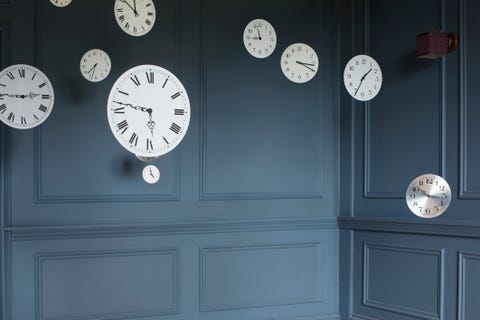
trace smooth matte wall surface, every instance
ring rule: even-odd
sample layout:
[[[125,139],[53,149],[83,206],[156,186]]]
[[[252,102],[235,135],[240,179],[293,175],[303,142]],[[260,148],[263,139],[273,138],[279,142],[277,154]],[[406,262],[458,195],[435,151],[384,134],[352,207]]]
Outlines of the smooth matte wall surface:
[[[1,126],[0,168],[1,172],[1,317],[6,320],[113,319],[338,319],[338,169],[337,47],[335,19],[337,10],[335,1],[291,0],[272,1],[154,0],[157,18],[153,31],[142,37],[130,37],[118,27],[113,14],[114,1],[74,0],[66,8],[58,8],[44,0],[0,0],[0,61],[3,67],[19,63],[35,65],[49,77],[55,90],[55,106],[48,120],[34,130],[20,131]],[[159,183],[151,186],[142,181],[141,172],[144,164],[118,144],[109,129],[106,114],[108,92],[118,76],[128,69],[139,64],[157,64],[173,72],[184,84],[191,102],[192,116],[188,132],[178,148],[155,161],[162,175]],[[320,57],[319,73],[312,81],[300,86],[285,79],[280,68],[280,57],[286,46],[298,42],[308,43]],[[254,18],[265,18],[274,25],[278,38],[276,51],[268,59],[255,59],[246,52],[242,39],[244,27]],[[88,83],[80,74],[79,65],[82,54],[91,48],[100,48],[108,52],[112,60],[112,71],[107,79],[99,83]]]
[[[369,103],[355,102],[342,92],[341,99],[341,203],[339,223],[341,229],[340,290],[342,319],[363,320],[379,320],[446,319],[470,320],[478,318],[478,300],[480,284],[477,274],[480,238],[480,227],[478,185],[479,166],[478,127],[478,71],[480,5],[477,1],[461,0],[396,1],[365,0],[361,1],[343,1],[341,7],[341,44],[340,65],[345,64],[352,55],[365,52],[374,57],[382,67],[384,82],[380,94]],[[406,187],[415,177],[427,173],[442,175],[449,183],[452,190],[452,204],[443,215],[434,219],[422,219],[410,212],[405,202]],[[436,29],[459,34],[459,49],[445,57],[432,60],[415,58],[416,35]]]

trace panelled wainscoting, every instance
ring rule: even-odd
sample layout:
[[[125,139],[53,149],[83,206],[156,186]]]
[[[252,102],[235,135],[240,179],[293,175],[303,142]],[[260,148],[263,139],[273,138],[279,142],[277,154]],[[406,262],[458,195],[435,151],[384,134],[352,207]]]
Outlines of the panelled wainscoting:
[[[480,133],[478,123],[480,113],[476,107],[480,101],[477,87],[480,65],[477,58],[480,48],[477,40],[480,28],[480,3],[470,0],[386,1],[376,0],[342,1],[341,59],[346,62],[353,53],[366,52],[375,58],[383,68],[384,84],[381,93],[371,102],[365,104],[354,102],[346,95],[341,97],[341,163],[342,195],[339,221],[341,245],[340,272],[340,307],[342,319],[363,320],[411,320],[415,319],[438,320],[478,320],[479,272],[480,219],[478,215],[479,165],[478,137]],[[405,194],[408,184],[416,177],[427,172],[443,176],[452,187],[452,203],[443,215],[435,219],[421,219],[411,213],[405,202]],[[415,56],[416,36],[435,29],[459,34],[459,49],[440,59],[420,59]]]
[[[338,320],[338,229],[336,220],[338,199],[338,144],[337,78],[336,1],[286,0],[275,1],[155,0],[157,19],[152,30],[143,37],[130,37],[118,27],[113,14],[114,1],[74,0],[65,8],[58,8],[46,0],[0,0],[0,67],[19,63],[35,65],[48,76],[55,90],[55,106],[49,118],[38,129],[22,131],[0,126],[1,320],[91,320],[95,319],[238,320]],[[127,69],[140,64],[156,64],[169,70],[181,80],[187,90],[191,104],[191,120],[188,132],[179,147],[155,161],[161,172],[160,182],[152,186],[142,182],[141,173],[144,164],[121,147],[110,132],[106,116],[107,96],[114,82]],[[283,49],[295,42],[306,42],[322,57],[316,78],[302,86],[284,78],[279,65]],[[247,22],[261,17],[272,23],[279,37],[276,51],[268,59],[255,59],[245,50],[242,35]],[[107,51],[112,61],[112,71],[104,81],[95,84],[85,81],[79,71],[80,57],[93,47]]]

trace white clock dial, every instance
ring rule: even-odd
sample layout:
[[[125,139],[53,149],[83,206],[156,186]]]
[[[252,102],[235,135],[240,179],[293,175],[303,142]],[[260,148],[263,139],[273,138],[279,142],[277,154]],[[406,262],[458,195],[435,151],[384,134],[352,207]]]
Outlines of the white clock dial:
[[[345,67],[344,74],[344,85],[351,96],[357,100],[362,101],[368,101],[374,98],[380,91],[382,84],[382,74],[381,69],[377,62],[371,57],[367,55],[357,55],[350,60]]]
[[[275,49],[277,41],[276,33],[272,25],[267,21],[263,19],[255,19],[248,23],[244,30],[243,39],[246,50],[253,56],[257,58],[265,58],[271,55]]]
[[[160,156],[172,150],[181,142],[187,131],[190,119],[190,103],[186,90],[180,81],[170,72],[162,67],[151,65],[142,65],[130,69],[120,76],[113,86],[108,97],[107,110],[109,125],[115,137],[122,146],[139,157],[151,158]]]
[[[297,83],[304,83],[312,79],[316,74],[318,70],[318,58],[314,49],[307,45],[302,43],[295,43],[286,48],[283,53],[281,59],[281,68],[285,76],[290,80]]]
[[[110,72],[111,68],[111,62],[110,58],[107,53],[102,50],[98,49],[91,49],[84,54],[81,59],[80,64],[80,70],[83,77],[89,81],[94,82],[98,82],[103,80],[107,77]]]
[[[142,36],[148,33],[154,25],[156,17],[156,13],[154,4],[152,0],[115,0],[114,11],[115,17],[118,24],[123,31],[132,36]]]
[[[408,187],[406,193],[406,201],[409,208],[415,215],[424,218],[433,218],[439,216],[447,210],[451,200],[451,190],[449,185],[446,180],[439,176],[434,174],[426,174],[415,178]]]
[[[46,120],[52,111],[54,103],[54,93],[53,88],[49,80],[45,74],[36,68],[29,65],[20,64],[10,66],[0,72],[0,120],[11,127],[19,129],[28,129],[38,126]]]
[[[64,7],[68,6],[71,2],[73,0],[50,0],[50,2],[54,5],[58,7]]]
[[[148,165],[146,166],[145,166],[142,172],[143,179],[148,183],[151,184],[157,183],[160,178],[160,172],[158,168],[156,166],[152,165]]]

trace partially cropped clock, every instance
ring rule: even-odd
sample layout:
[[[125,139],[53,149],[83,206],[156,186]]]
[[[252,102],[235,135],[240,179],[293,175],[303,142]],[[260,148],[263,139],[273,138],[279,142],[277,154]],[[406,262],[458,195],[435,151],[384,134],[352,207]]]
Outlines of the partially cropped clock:
[[[113,85],[108,98],[107,109],[108,120],[112,133],[120,144],[127,150],[140,157],[157,157],[171,151],[181,142],[187,131],[190,119],[190,103],[186,90],[178,78],[169,71],[161,67],[153,65],[140,65],[129,70],[122,74]]]
[[[17,64],[6,68],[0,72],[0,120],[8,126],[19,129],[29,129],[38,126],[46,120],[52,111],[54,104],[54,91],[51,83],[45,74],[41,71],[33,66],[22,64]]]
[[[155,6],[152,0],[115,0],[114,11],[115,17],[118,24],[123,31],[132,36],[142,36],[148,33],[153,28],[156,18],[156,13]]]
[[[409,185],[406,192],[406,202],[410,210],[416,215],[423,218],[433,218],[439,216],[447,210],[451,201],[451,190],[447,181],[443,178],[435,174],[425,174],[414,178]]]
[[[68,6],[71,2],[73,0],[50,0],[50,2],[54,5],[58,7],[64,7]]]
[[[357,55],[350,60],[345,67],[344,72],[344,84],[346,89],[353,98],[360,101],[368,101],[374,98],[379,92],[381,88],[383,79],[381,69],[378,63],[371,57],[367,55]]]
[[[263,19],[255,19],[248,23],[244,30],[243,39],[246,50],[253,56],[257,58],[265,58],[271,55],[275,49],[277,41],[276,33],[272,25],[267,21]]]
[[[111,68],[111,61],[107,53],[100,49],[91,49],[85,53],[82,57],[80,61],[80,69],[81,73],[86,80],[93,82],[98,82],[103,80],[107,77],[110,72]]]
[[[286,48],[283,53],[281,59],[281,69],[285,76],[290,80],[297,83],[304,83],[311,80],[316,74],[318,70],[318,57],[314,49],[303,43],[295,43]]]

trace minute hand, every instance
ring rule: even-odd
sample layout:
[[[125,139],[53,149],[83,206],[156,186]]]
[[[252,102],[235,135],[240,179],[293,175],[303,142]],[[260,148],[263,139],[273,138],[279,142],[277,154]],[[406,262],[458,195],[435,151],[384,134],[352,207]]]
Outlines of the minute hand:
[[[366,77],[372,70],[372,67],[370,70],[363,75],[360,81],[360,83],[355,92],[355,96],[356,95],[358,91],[361,86],[361,85]]]
[[[139,106],[135,106],[129,103],[125,103],[118,101],[112,101],[115,103],[122,105],[127,106],[136,110],[139,110],[145,112],[151,113],[151,110],[153,109],[147,108],[146,108]]]
[[[310,70],[313,72],[315,72],[315,70],[309,66],[315,66],[315,64],[307,63],[299,61],[296,61],[296,63],[301,65]]]

